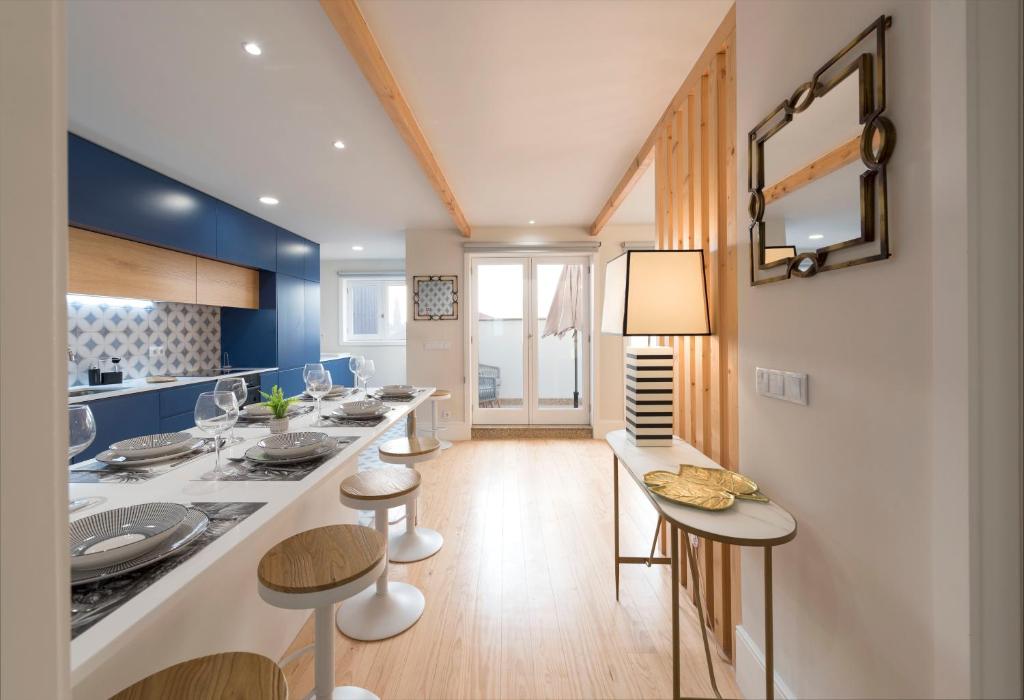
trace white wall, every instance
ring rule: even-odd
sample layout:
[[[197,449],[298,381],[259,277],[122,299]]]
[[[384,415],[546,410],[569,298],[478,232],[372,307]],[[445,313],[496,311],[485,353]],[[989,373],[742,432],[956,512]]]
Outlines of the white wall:
[[[401,259],[358,259],[321,260],[321,285],[321,351],[325,353],[347,352],[364,356],[375,361],[376,374],[370,380],[371,385],[397,384],[406,383],[406,351],[404,345],[347,344],[341,342],[340,329],[340,283],[339,272],[403,272],[405,267],[405,261]]]
[[[66,311],[65,300],[67,253],[66,103],[65,2],[0,2],[0,330],[0,394],[14,398],[0,409],[0,676],[0,695],[4,698],[45,698],[59,700],[69,697],[69,574],[67,496]]]
[[[464,401],[464,324],[468,306],[461,302],[458,321],[409,321],[407,338],[407,369],[409,383],[432,384],[452,390],[453,398],[443,407],[451,413],[452,435],[468,437],[471,418]],[[592,419],[596,436],[623,427],[623,347],[621,338],[601,335],[595,332],[593,338],[595,361],[594,403],[597,415]],[[412,275],[458,274],[462,302],[465,298],[463,238],[456,230],[409,230],[406,235],[406,273],[411,285]],[[585,229],[580,227],[521,227],[475,228],[472,241],[515,243],[570,241],[593,241]],[[645,225],[607,226],[597,240],[601,243],[594,279],[595,291],[594,308],[599,310],[603,302],[603,273],[606,262],[621,253],[621,242],[629,241],[655,240],[654,227]],[[451,344],[450,350],[426,350],[424,345],[430,341],[445,341]]]
[[[973,346],[983,306],[971,290],[991,264],[972,252],[979,241],[1002,263],[1003,304],[997,304],[981,346],[1001,348],[998,367],[1011,390],[991,399],[1019,426],[1020,346],[1019,130],[1014,151],[994,172],[979,166],[975,173],[1001,173],[990,208],[1016,215],[1017,231],[1001,220],[998,234],[972,221],[971,162],[979,156],[967,133],[980,96],[971,89],[977,70],[967,58],[988,40],[973,30],[969,15],[999,7],[988,3],[739,1],[737,7],[737,139],[742,144],[748,130],[862,29],[884,12],[895,17],[887,38],[888,113],[899,137],[889,169],[889,220],[894,256],[887,261],[757,288],[740,283],[740,467],[794,514],[800,526],[796,540],[777,549],[774,565],[776,677],[797,697],[963,697],[981,695],[980,655],[970,647],[979,634],[980,580],[985,578],[976,536],[978,453],[978,409],[985,404],[972,383],[981,353]],[[1016,627],[1016,645],[1000,650],[1002,673],[1020,674],[1020,433],[1003,426],[1000,460],[982,470],[1003,487],[1001,527],[994,524],[988,542],[1009,561],[1001,587],[989,577],[1004,612],[1001,634]],[[741,571],[743,611],[736,671],[746,697],[762,696],[757,656],[763,638],[762,555],[744,550]],[[753,380],[756,365],[810,373],[810,406],[803,407],[755,396]],[[1020,85],[1018,49],[1005,53],[993,86]],[[1004,130],[986,135],[1006,153],[1011,145],[1005,120],[993,119]],[[745,189],[746,151],[740,148],[738,182]],[[739,230],[748,219],[744,195],[737,201]],[[750,253],[744,237],[738,261],[746,268]]]

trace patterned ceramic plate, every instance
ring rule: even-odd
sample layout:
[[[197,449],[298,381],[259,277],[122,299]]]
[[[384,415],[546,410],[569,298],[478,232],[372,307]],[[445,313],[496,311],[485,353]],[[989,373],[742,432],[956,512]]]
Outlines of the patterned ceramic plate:
[[[120,441],[110,445],[109,449],[119,455],[137,459],[153,457],[172,453],[180,449],[183,444],[192,439],[191,434],[184,432],[175,432],[142,436]]]
[[[277,466],[302,463],[329,455],[338,449],[339,445],[335,439],[328,439],[319,444],[311,453],[298,456],[284,457],[272,457],[262,448],[257,445],[250,448],[245,452],[245,459],[258,464]]]
[[[129,467],[143,466],[183,457],[193,452],[207,442],[201,438],[193,438],[188,442],[180,445],[176,451],[154,457],[142,458],[134,458],[122,455],[111,450],[104,451],[95,456],[95,460],[102,463],[107,464]]]
[[[408,397],[415,393],[415,387],[402,384],[404,385],[388,385],[382,386],[380,391],[382,395],[389,396],[395,396]]]
[[[100,569],[71,571],[71,586],[87,584],[122,575],[156,563],[179,552],[187,545],[204,533],[209,525],[209,518],[203,511],[188,507],[186,516],[170,536],[153,549],[138,557]]]
[[[71,565],[73,570],[95,570],[138,557],[154,548],[173,534],[174,530],[183,520],[187,512],[187,507],[174,503],[144,503],[105,511],[70,522],[70,543]]]
[[[333,413],[341,417],[350,418],[357,417],[375,417],[386,414],[390,409],[377,400],[363,400],[359,401],[354,401],[343,404],[337,409]]]
[[[324,433],[320,432],[291,432],[269,436],[261,440],[257,444],[268,457],[275,458],[301,457],[311,454],[329,437]]]

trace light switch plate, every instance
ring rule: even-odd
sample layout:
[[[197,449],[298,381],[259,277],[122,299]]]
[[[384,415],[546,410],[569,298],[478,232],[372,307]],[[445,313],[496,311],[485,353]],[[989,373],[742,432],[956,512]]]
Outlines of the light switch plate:
[[[755,391],[759,395],[782,400],[802,405],[808,405],[808,374],[757,367],[755,371]]]

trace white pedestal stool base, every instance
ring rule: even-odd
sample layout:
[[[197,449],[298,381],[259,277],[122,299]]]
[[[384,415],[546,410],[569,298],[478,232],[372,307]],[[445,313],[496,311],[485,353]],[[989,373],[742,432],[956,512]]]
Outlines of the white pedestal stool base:
[[[337,686],[333,691],[330,700],[381,700],[377,695],[363,688],[355,686]],[[315,690],[305,697],[305,700],[317,700]]]
[[[405,631],[418,621],[425,609],[425,598],[420,590],[410,584],[390,581],[387,595],[378,595],[376,586],[372,586],[349,599],[339,606],[336,617],[337,628],[347,637],[361,641],[376,641],[393,637]]]
[[[452,442],[439,438],[440,446],[440,450],[445,450],[449,449],[453,446]]]
[[[388,555],[389,561],[399,563],[409,563],[423,560],[431,556],[440,550],[443,545],[443,536],[436,531],[428,528],[416,527],[412,531],[406,530],[398,535],[393,535],[389,538]]]

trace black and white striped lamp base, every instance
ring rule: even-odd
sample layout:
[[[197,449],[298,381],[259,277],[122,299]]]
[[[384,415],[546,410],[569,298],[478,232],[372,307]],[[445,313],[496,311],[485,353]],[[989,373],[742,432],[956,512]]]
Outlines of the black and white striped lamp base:
[[[674,347],[630,347],[626,349],[625,414],[627,432],[630,440],[638,446],[671,446],[673,434],[674,392]]]

